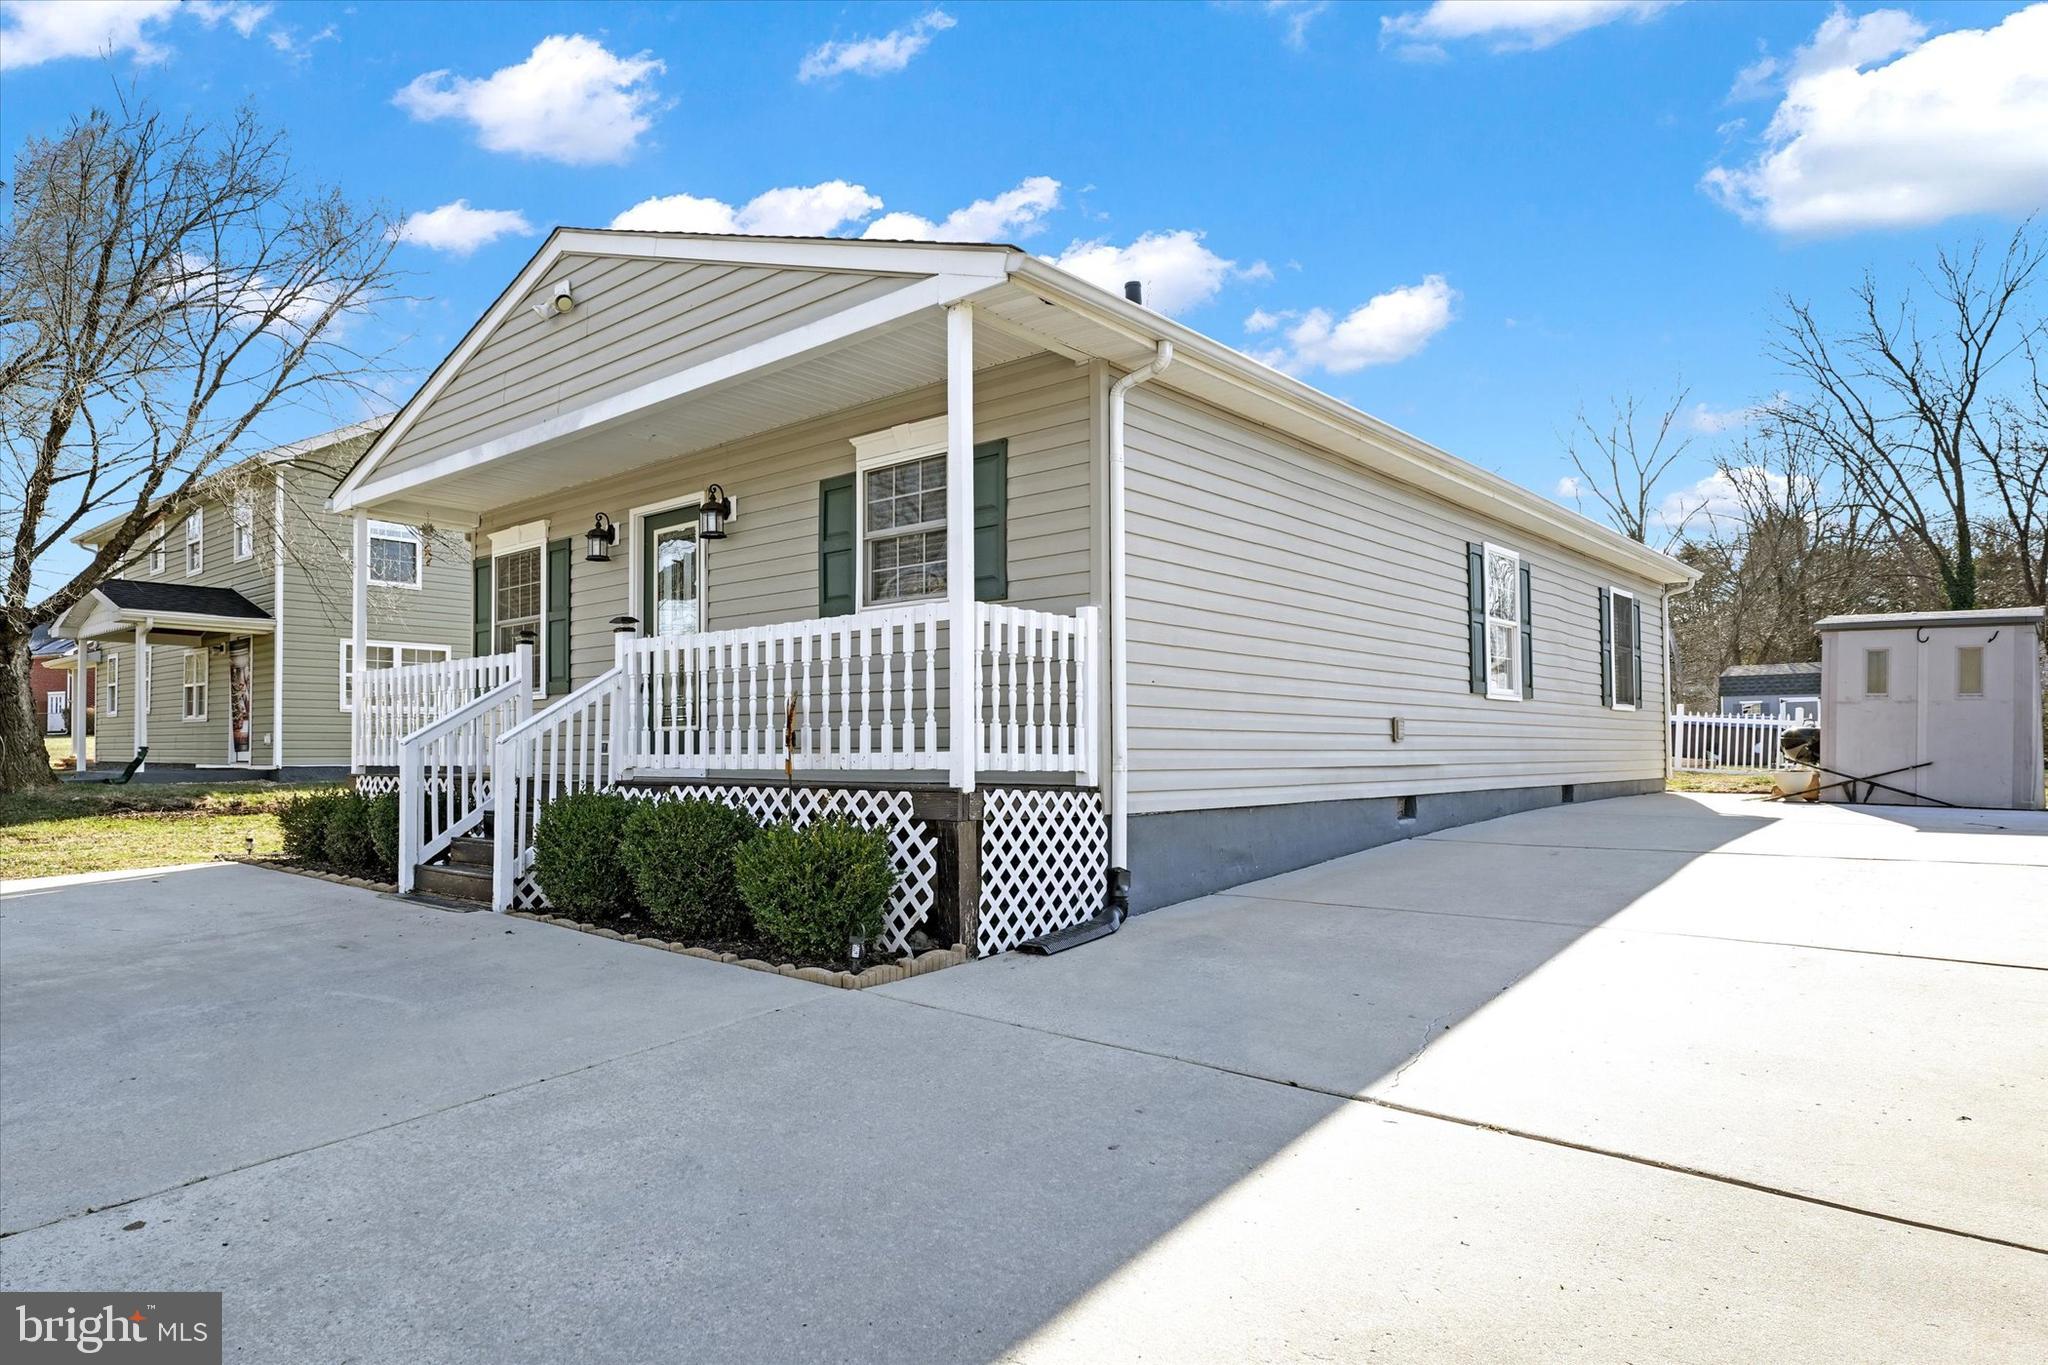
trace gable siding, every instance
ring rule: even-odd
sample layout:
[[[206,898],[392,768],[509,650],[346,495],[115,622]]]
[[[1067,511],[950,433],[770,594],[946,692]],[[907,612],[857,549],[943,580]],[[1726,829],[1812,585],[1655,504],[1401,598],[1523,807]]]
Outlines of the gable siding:
[[[578,538],[571,580],[572,687],[611,667],[615,651],[608,618],[629,611],[630,509],[695,493],[716,480],[739,504],[727,539],[705,547],[706,626],[719,629],[803,619],[818,615],[818,483],[854,469],[853,437],[944,412],[943,386],[938,386],[574,489],[543,499],[499,509],[485,519],[484,533],[545,518],[549,536]],[[976,441],[1008,439],[1010,604],[1068,613],[1089,600],[1090,499],[1089,372],[1055,357],[1040,357],[985,371],[976,378]],[[594,564],[583,559],[581,536],[601,510],[621,528],[610,563]]]
[[[1132,810],[1137,813],[1661,777],[1663,770],[1663,623],[1657,589],[1158,387],[1140,387],[1127,408],[1128,582],[1131,652],[1129,687]],[[1533,570],[1534,700],[1492,700],[1470,693],[1466,544],[1485,540],[1519,551]],[[1632,713],[1600,705],[1598,588],[1613,585],[1643,594],[1645,706]],[[1257,508],[1246,530],[1239,500],[1250,496]],[[1405,720],[1405,742],[1390,739],[1392,716]]]
[[[564,256],[530,298],[548,300],[557,281],[570,281],[577,303],[570,315],[538,317],[524,303],[512,310],[385,459],[379,474],[403,473],[444,455],[520,429],[570,407],[583,406],[766,339],[902,287],[903,277],[625,258]]]

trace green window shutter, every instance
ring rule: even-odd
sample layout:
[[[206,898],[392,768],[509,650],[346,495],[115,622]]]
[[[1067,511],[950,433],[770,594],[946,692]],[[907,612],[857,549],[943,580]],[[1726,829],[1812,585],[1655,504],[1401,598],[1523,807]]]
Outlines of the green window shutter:
[[[1531,567],[1524,561],[1520,567],[1520,601],[1522,626],[1521,639],[1521,688],[1523,699],[1534,699],[1533,674],[1533,632]]]
[[[473,656],[482,657],[492,654],[492,562],[488,554],[478,555],[473,564]]]
[[[1487,690],[1484,547],[1477,543],[1468,543],[1468,583],[1470,688],[1473,694],[1484,696]]]
[[[975,446],[973,468],[974,494],[974,544],[975,598],[984,601],[1004,600],[1008,595],[1007,554],[1007,440],[997,440]]]
[[[1601,705],[1612,706],[1614,697],[1614,688],[1612,646],[1612,619],[1610,590],[1602,586],[1598,592],[1601,693]]]
[[[1644,707],[1643,684],[1643,661],[1644,645],[1641,603],[1639,598],[1632,598],[1634,651],[1633,656],[1634,688],[1634,704],[1639,708]]]
[[[855,475],[847,474],[821,481],[819,485],[819,613],[825,617],[853,614],[856,604],[857,547],[855,543]]]
[[[560,695],[570,690],[571,666],[571,568],[573,561],[574,538],[549,541],[546,548],[546,614],[544,622],[545,690],[548,695]]]

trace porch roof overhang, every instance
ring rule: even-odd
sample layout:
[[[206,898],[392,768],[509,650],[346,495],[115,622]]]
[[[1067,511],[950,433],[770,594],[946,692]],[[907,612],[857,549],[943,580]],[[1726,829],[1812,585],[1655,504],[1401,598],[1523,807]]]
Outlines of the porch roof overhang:
[[[474,524],[482,514],[576,483],[592,481],[940,383],[946,378],[946,306],[969,302],[976,316],[974,362],[978,370],[1047,351],[1078,363],[1101,360],[1125,372],[1149,363],[1163,340],[1173,345],[1175,361],[1154,383],[1206,402],[1502,523],[1665,586],[1687,585],[1698,572],[1569,509],[1456,457],[1193,330],[1012,247],[635,233],[560,229],[374,443],[330,499],[332,509],[447,525]],[[540,420],[394,473],[381,470],[385,458],[497,324],[528,299],[555,261],[572,251],[814,269],[897,273],[902,282],[891,291],[596,402],[556,409]]]
[[[130,638],[138,628],[147,629],[167,642],[176,637],[267,634],[275,630],[271,615],[232,589],[116,579],[102,583],[61,617],[57,625],[74,641]]]

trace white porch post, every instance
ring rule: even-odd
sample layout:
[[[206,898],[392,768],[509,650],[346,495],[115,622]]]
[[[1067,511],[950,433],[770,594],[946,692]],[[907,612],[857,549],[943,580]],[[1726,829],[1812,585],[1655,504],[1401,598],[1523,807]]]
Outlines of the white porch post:
[[[281,468],[277,475],[274,493],[272,540],[273,565],[272,614],[272,701],[271,766],[281,770],[285,763],[284,738],[285,710],[282,682],[285,654],[285,548],[284,525],[285,501],[285,475]],[[250,653],[252,671],[254,667],[255,645],[252,640]]]
[[[74,772],[82,774],[86,768],[88,748],[87,729],[88,696],[85,681],[89,667],[87,642],[82,639],[75,642],[74,665],[71,676],[67,681],[70,712],[70,732],[74,761]]]
[[[365,513],[358,511],[353,518],[352,553],[352,594],[351,733],[351,771],[362,773],[362,738],[367,705],[363,687],[367,646],[367,573],[369,558],[369,521]]]
[[[949,706],[951,773],[954,788],[971,792],[976,782],[975,676],[979,667],[974,611],[973,366],[973,311],[966,303],[954,303],[947,310],[947,572],[949,619]]]
[[[146,621],[135,628],[136,664],[134,684],[135,697],[130,701],[134,708],[134,747],[138,754],[148,747],[148,727],[153,679],[148,643],[150,627]],[[146,761],[137,771],[146,769]]]

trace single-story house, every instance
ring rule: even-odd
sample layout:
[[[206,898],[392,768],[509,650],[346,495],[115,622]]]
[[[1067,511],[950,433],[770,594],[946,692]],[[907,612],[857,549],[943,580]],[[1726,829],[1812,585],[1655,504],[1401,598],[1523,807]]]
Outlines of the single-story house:
[[[1812,719],[1819,713],[1821,666],[1820,661],[1735,665],[1721,671],[1718,682],[1719,712],[1724,715],[1771,716],[1799,712]]]
[[[773,814],[840,808],[891,827],[902,875],[890,936],[924,922],[988,952],[1099,913],[1149,908],[1399,837],[1546,804],[1660,789],[1666,773],[1666,595],[1696,577],[1687,567],[1143,307],[1011,246],[558,229],[376,439],[334,494],[361,537],[374,519],[468,528],[474,536],[473,633],[486,672],[451,690],[433,666],[380,677],[357,721],[361,780],[411,790],[405,883],[470,884],[500,908],[539,900],[528,871],[533,810],[559,791],[705,792]],[[493,815],[488,875],[442,864]],[[420,695],[466,699],[417,729]]]
[[[363,422],[237,460],[207,478],[180,503],[156,507],[157,521],[116,576],[97,586],[58,620],[56,630],[83,643],[94,666],[92,681],[74,675],[71,707],[81,707],[93,686],[95,766],[118,769],[146,749],[144,767],[283,777],[346,776],[351,766],[352,601],[349,586],[351,521],[326,511],[325,501],[380,425]],[[364,561],[368,670],[466,657],[470,651],[468,588],[472,568],[466,539],[445,543],[420,528],[379,522],[366,528],[369,549]],[[116,516],[73,537],[89,550],[105,543],[123,522]]]

